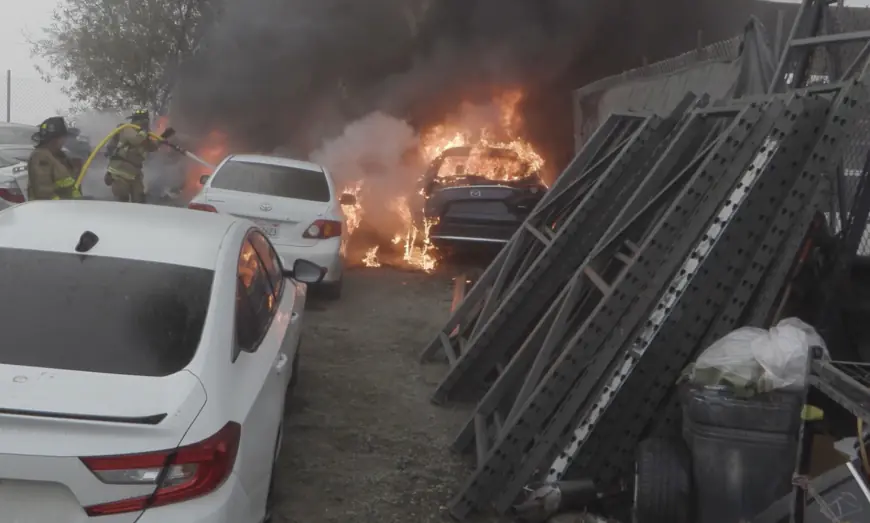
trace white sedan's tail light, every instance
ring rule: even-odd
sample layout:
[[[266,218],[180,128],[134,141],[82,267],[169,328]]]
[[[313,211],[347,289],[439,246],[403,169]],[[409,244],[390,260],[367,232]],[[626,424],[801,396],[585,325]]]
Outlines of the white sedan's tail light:
[[[338,221],[318,219],[307,228],[303,234],[303,238],[314,239],[326,239],[341,236],[342,228],[342,223]]]
[[[125,499],[87,507],[86,512],[90,517],[125,513],[144,510],[148,508],[181,502],[205,495],[219,488],[229,476],[233,469],[241,435],[241,426],[231,421],[212,437],[194,444],[169,450],[140,454],[113,456],[86,457],[80,459],[103,483],[119,485],[153,485],[157,488],[152,495]]]

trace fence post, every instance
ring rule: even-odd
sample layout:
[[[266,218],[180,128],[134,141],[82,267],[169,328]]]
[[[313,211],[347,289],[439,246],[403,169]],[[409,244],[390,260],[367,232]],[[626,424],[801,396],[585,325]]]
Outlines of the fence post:
[[[8,68],[6,76],[6,121],[7,123],[11,122],[11,80],[12,76],[11,69]]]

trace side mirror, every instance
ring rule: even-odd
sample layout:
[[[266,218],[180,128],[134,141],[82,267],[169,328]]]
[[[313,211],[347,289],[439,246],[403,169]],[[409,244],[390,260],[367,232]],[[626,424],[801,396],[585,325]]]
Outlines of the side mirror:
[[[285,276],[292,278],[300,282],[308,284],[316,284],[322,281],[326,273],[326,269],[312,262],[302,259],[298,259],[294,262],[292,270],[285,270]]]
[[[341,195],[339,202],[341,206],[351,206],[356,204],[357,202],[355,195],[349,193],[345,193]]]
[[[199,180],[200,184],[200,185],[204,185],[207,183],[210,176],[208,175],[202,175]]]

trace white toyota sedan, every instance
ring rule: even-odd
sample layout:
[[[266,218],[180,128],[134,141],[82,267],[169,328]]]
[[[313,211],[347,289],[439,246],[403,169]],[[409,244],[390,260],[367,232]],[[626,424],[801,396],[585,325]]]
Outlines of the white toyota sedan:
[[[219,164],[212,176],[202,176],[203,189],[191,201],[189,208],[204,211],[226,213],[249,219],[257,223],[268,236],[284,263],[289,265],[299,258],[309,260],[326,268],[327,272],[320,287],[327,298],[336,299],[340,297],[344,270],[344,255],[347,239],[347,230],[342,205],[352,205],[356,202],[351,194],[345,194],[337,202],[335,186],[328,171],[317,164],[277,156],[257,155],[231,155]]]
[[[93,201],[35,201],[0,211],[0,333],[0,521],[100,523],[258,523],[270,520],[272,472],[281,447],[284,404],[295,375],[307,283],[319,283],[323,269],[301,259],[288,271],[261,230],[248,220],[175,208]]]
[[[27,184],[27,162],[33,150],[33,145],[0,145],[0,210],[26,201]]]

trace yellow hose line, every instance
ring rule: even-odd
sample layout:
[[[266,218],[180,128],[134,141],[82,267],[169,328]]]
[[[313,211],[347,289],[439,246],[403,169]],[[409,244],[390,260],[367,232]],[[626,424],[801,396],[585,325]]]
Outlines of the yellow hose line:
[[[118,127],[117,127],[107,135],[103,139],[94,149],[83,165],[76,181],[75,187],[80,189],[82,181],[89,167],[96,156],[115,135],[127,128],[132,128],[141,131],[141,127],[138,126],[131,123],[126,123]],[[153,138],[159,141],[163,141],[163,137],[149,131],[148,135]]]

